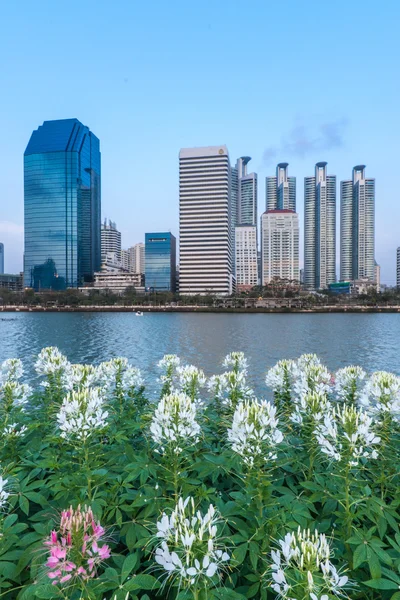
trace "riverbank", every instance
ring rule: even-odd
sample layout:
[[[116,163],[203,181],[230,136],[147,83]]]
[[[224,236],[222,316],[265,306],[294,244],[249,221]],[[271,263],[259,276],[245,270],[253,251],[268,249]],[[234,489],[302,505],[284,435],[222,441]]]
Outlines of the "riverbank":
[[[19,312],[44,313],[67,312],[92,313],[90,312],[135,313],[138,311],[145,313],[191,313],[195,312],[200,313],[236,313],[249,314],[272,313],[358,313],[400,313],[400,306],[373,306],[353,305],[319,306],[308,308],[303,308],[286,306],[274,307],[229,307],[187,306],[99,306],[91,305],[89,306],[52,306],[48,307],[38,306],[6,306],[0,307],[0,312],[10,313]]]

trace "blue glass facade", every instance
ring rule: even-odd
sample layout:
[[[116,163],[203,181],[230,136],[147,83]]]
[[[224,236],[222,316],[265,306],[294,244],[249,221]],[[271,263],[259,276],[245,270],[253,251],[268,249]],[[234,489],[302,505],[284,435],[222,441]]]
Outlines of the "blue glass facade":
[[[101,268],[100,222],[101,216],[101,186],[100,143],[98,138],[85,126],[76,119],[53,121],[45,121],[32,135],[24,154],[25,257],[24,262],[24,286],[36,289],[63,289],[77,286],[93,278],[93,273]]]
[[[4,274],[4,247],[3,243],[0,243],[0,274]]]
[[[158,291],[167,291],[176,292],[176,238],[169,232],[163,233],[145,233],[145,282],[146,288]]]

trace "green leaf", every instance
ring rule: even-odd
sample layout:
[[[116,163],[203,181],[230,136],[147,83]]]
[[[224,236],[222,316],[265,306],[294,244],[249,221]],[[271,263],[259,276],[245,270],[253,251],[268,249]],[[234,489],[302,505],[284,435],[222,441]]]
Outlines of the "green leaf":
[[[22,511],[28,516],[29,514],[29,503],[28,499],[24,496],[22,494],[19,498],[19,505]]]
[[[60,598],[62,597],[60,592],[57,588],[57,587],[50,584],[46,584],[44,585],[38,586],[36,590],[35,591],[35,597],[42,599],[49,600],[49,599]]]
[[[242,595],[237,593],[233,590],[229,588],[220,588],[213,590],[215,597],[221,600],[244,600],[245,596]]]
[[[362,543],[355,550],[353,556],[353,568],[356,569],[364,562],[367,560],[367,548],[366,544]]]
[[[248,543],[246,542],[235,548],[233,554],[232,559],[234,562],[235,566],[238,566],[243,563],[244,560],[248,549]]]
[[[381,567],[379,559],[372,549],[367,547],[367,554],[368,564],[371,576],[373,579],[377,579],[381,578],[382,574]]]
[[[372,579],[368,581],[363,582],[365,586],[366,585],[374,589],[383,590],[398,590],[399,585],[392,581],[386,579],[380,578],[376,579]]]
[[[250,599],[251,598],[252,598],[258,594],[260,586],[260,583],[258,582],[253,584],[249,587],[249,588],[246,594],[246,598]]]
[[[124,582],[128,576],[135,568],[138,562],[139,556],[138,552],[131,554],[126,557],[122,567],[121,574],[121,581]]]
[[[124,587],[129,591],[137,589],[150,590],[155,589],[160,587],[160,584],[156,578],[150,575],[141,574],[135,575],[125,583]]]

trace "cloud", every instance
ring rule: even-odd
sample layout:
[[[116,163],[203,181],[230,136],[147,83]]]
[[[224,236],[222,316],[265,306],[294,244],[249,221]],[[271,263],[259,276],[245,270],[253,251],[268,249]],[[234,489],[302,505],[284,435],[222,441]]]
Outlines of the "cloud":
[[[283,160],[292,157],[303,158],[307,156],[336,148],[341,148],[344,144],[344,133],[347,126],[347,120],[344,118],[333,121],[320,123],[316,126],[310,126],[300,122],[295,124],[288,134],[282,137],[280,144],[271,146],[266,148],[263,153],[263,163],[267,166],[278,159]]]

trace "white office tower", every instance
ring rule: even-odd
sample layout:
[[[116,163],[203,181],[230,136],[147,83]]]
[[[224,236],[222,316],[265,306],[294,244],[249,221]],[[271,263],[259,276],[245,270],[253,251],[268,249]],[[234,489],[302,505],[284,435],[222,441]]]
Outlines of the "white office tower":
[[[116,223],[109,221],[107,223],[106,219],[101,226],[101,254],[102,262],[105,262],[106,256],[112,253],[115,254],[116,261],[120,263],[121,261],[121,233],[117,230]]]
[[[396,283],[398,288],[400,288],[400,247],[398,247],[397,250],[396,272]]]
[[[226,295],[232,293],[234,284],[233,271],[233,235],[231,209],[231,173],[228,150],[225,146],[181,149],[179,157],[180,241],[180,294],[185,295],[204,294],[208,293]]]
[[[336,176],[327,174],[327,162],[320,162],[315,165],[315,175],[311,177],[306,177],[304,187],[304,285],[310,289],[326,289],[330,283],[336,283]]]
[[[129,268],[130,272],[144,274],[145,270],[145,243],[137,243],[133,246],[128,249],[129,255]]]
[[[277,210],[290,210],[294,212],[296,211],[296,178],[288,176],[288,163],[278,163],[276,170],[276,175],[266,177],[266,211]]]
[[[127,270],[125,271],[130,271],[129,264],[129,250],[122,249],[121,252],[121,265],[122,269]]]
[[[236,284],[238,291],[244,291],[250,289],[258,284],[258,264],[257,241],[257,227],[249,225],[240,225],[235,228],[235,246]]]
[[[261,217],[261,284],[265,285],[275,278],[293,281],[299,281],[299,221],[298,216],[295,212],[288,210],[272,210],[264,213]]]
[[[366,279],[375,282],[375,180],[365,178],[365,165],[358,165],[353,168],[353,180],[341,181],[341,202],[340,263],[340,277],[342,281],[348,281]]]

